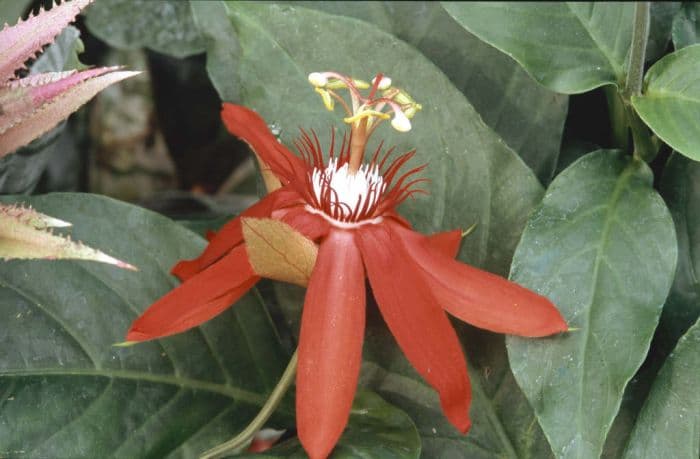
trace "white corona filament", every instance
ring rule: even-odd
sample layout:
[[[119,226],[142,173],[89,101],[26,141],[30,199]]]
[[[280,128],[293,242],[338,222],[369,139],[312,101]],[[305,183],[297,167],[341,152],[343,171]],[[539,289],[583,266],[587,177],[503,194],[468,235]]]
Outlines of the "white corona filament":
[[[318,201],[322,203],[322,195],[329,185],[334,192],[330,194],[331,205],[334,209],[338,208],[343,217],[349,217],[356,208],[361,208],[372,208],[377,202],[385,190],[386,184],[379,172],[377,164],[371,167],[365,163],[354,175],[348,172],[349,165],[346,163],[338,169],[337,164],[337,159],[333,158],[329,162],[328,166],[323,170],[315,168],[312,175],[313,190]]]

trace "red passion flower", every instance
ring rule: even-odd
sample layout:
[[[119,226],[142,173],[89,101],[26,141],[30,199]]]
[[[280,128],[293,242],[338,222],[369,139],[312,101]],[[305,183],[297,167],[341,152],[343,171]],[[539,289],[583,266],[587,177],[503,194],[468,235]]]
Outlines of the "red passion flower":
[[[400,132],[411,129],[410,119],[421,107],[403,91],[392,86],[390,78],[378,74],[370,84],[333,72],[313,73],[308,78],[331,111],[337,101],[345,110],[351,130],[349,137],[331,142],[326,162],[318,138],[303,131],[295,145],[302,157],[293,154],[275,138],[262,118],[250,109],[224,102],[221,116],[228,130],[248,143],[256,153],[267,176],[266,183],[277,188],[210,237],[208,246],[198,258],[177,263],[172,271],[183,283],[153,304],[132,325],[126,337],[127,341],[143,341],[182,332],[215,317],[249,290],[260,278],[251,265],[243,235],[241,218],[250,217],[279,219],[319,245],[318,254],[308,285],[301,322],[296,383],[297,430],[301,442],[311,458],[324,458],[330,453],[347,424],[360,369],[365,321],[365,281],[366,277],[386,324],[411,364],[438,393],[444,414],[459,431],[466,433],[469,428],[470,384],[463,350],[446,313],[475,326],[500,333],[539,337],[567,331],[567,325],[551,301],[506,279],[454,260],[461,238],[460,229],[426,236],[412,230],[410,224],[397,213],[396,207],[415,192],[423,180],[415,178],[424,165],[399,173],[414,155],[412,151],[389,160],[392,151],[381,153],[381,145],[365,163],[365,147],[369,136],[383,120],[391,118],[391,125]],[[340,89],[349,91],[351,105],[337,93]],[[369,89],[368,97],[360,91]]]

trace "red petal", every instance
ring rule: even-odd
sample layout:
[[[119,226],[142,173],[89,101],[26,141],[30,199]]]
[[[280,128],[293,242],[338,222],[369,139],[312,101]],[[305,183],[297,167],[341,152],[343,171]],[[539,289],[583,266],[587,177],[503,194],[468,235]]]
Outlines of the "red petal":
[[[311,458],[326,458],[336,443],[346,426],[355,392],[360,368],[365,321],[365,291],[364,272],[360,254],[354,242],[352,233],[334,229],[321,244],[316,264],[307,290],[302,319],[300,334],[296,400],[297,426],[300,441]]]
[[[385,225],[366,225],[357,230],[357,239],[373,292],[384,320],[408,359],[418,372],[438,391],[444,413],[453,425],[463,433],[470,428],[469,411],[471,392],[465,359],[457,336],[445,313],[437,305],[426,283],[413,263],[404,252],[400,244]]]
[[[330,225],[328,221],[319,215],[309,213],[303,206],[291,208],[273,212],[273,218],[277,218],[283,221],[308,238],[315,241],[327,235],[330,229]]]
[[[551,301],[515,283],[496,275],[456,261],[433,248],[426,238],[418,233],[405,229],[398,225],[391,226],[415,264],[420,266],[433,294],[441,306],[448,312],[461,320],[476,326],[496,332],[532,337],[539,337],[567,331],[568,326],[557,309]]]
[[[143,341],[162,337],[182,332],[198,325],[214,317],[230,306],[251,288],[260,278],[256,276],[249,264],[244,246],[240,245],[219,261],[174,289],[154,303],[138,318],[133,323],[126,336],[126,341]]]
[[[247,142],[262,161],[269,166],[273,173],[280,179],[286,179],[287,182],[297,178],[304,179],[306,168],[303,161],[292,153],[283,145],[277,139],[270,131],[265,121],[254,111],[246,107],[223,102],[221,115],[223,121],[229,132]]]
[[[283,188],[269,194],[227,223],[209,240],[209,244],[200,256],[191,260],[183,260],[179,262],[172,268],[171,273],[183,281],[190,278],[215,262],[236,246],[243,242],[243,238],[240,217],[255,217],[260,218],[269,217],[274,209],[284,206],[298,199],[298,195],[293,191]]]
[[[431,247],[437,250],[444,255],[454,259],[458,254],[462,237],[462,233],[461,230],[453,230],[444,232],[437,233],[427,236]]]

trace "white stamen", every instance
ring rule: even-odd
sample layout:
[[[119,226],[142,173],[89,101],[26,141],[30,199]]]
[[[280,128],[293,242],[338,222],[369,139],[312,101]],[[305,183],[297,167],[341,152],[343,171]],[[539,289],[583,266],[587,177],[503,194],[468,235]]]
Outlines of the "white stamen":
[[[328,185],[336,192],[330,195],[333,211],[336,207],[343,217],[349,217],[359,204],[360,210],[364,207],[371,208],[376,204],[386,187],[377,165],[371,166],[365,164],[354,174],[349,174],[349,167],[346,163],[338,169],[337,165],[337,158],[332,158],[325,170],[315,168],[312,175],[313,188],[316,198],[320,203],[324,198],[322,194]],[[370,187],[374,190],[371,194]]]
[[[314,87],[318,87],[322,88],[326,86],[328,83],[328,78],[323,74],[319,72],[313,72],[308,75],[308,80]]]

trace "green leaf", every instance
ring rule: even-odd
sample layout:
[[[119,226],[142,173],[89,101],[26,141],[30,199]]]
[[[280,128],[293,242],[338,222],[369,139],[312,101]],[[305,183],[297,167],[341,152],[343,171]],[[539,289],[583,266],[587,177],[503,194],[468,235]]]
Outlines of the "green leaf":
[[[700,456],[700,433],[697,428],[700,424],[700,392],[697,387],[700,364],[700,322],[696,322],[681,339],[673,352],[666,361],[654,383],[649,396],[639,417],[623,458],[661,458],[694,459]]]
[[[72,236],[140,267],[137,273],[95,263],[74,261],[17,261],[0,263],[0,318],[4,325],[0,334],[0,451],[2,455],[33,457],[102,457],[108,453],[120,457],[192,457],[231,437],[255,415],[287,363],[264,307],[250,295],[219,317],[194,330],[173,337],[128,347],[113,347],[113,343],[122,341],[130,322],[152,302],[178,284],[167,272],[176,260],[195,256],[204,246],[204,240],[170,220],[149,211],[102,197],[79,194],[53,194],[30,199],[31,204],[40,211],[75,224]],[[4,197],[3,203],[17,202],[20,198]]]
[[[348,424],[342,436],[330,456],[331,459],[363,459],[367,458],[400,459],[419,458],[421,450],[420,438],[412,420],[407,414],[383,400],[377,395],[368,391],[358,391],[355,397]],[[256,458],[294,458],[303,459],[308,457],[302,448],[298,440],[294,438],[284,442],[261,454],[243,454],[235,457]]]
[[[230,220],[236,216],[234,215],[228,215],[224,216],[210,218],[190,219],[178,220],[178,223],[203,237],[210,231],[217,231]]]
[[[700,317],[700,279],[696,276],[700,269],[700,187],[700,163],[688,159],[677,153],[673,153],[666,165],[659,187],[661,194],[668,205],[675,224],[678,243],[678,262],[673,284],[665,305],[658,331],[668,351],[672,349],[678,339]]]
[[[384,326],[377,311],[373,310],[369,318],[364,348],[365,360],[362,371],[362,383],[378,391],[385,399],[406,411],[416,423],[423,443],[423,457],[479,459],[505,458],[544,459],[551,457],[551,450],[535,418],[532,410],[515,381],[509,367],[502,336],[484,332],[465,325],[459,326],[458,331],[463,340],[469,368],[473,396],[470,414],[473,424],[467,435],[460,434],[449,424],[441,410],[439,400],[435,392],[420,379],[403,356]]]
[[[556,167],[568,104],[568,97],[548,90],[534,81],[515,61],[477,38],[462,27],[436,2],[299,2],[303,5],[334,14],[355,17],[372,23],[413,46],[438,67],[467,98],[488,126],[496,131],[536,174],[542,183],[549,183]]]
[[[615,151],[600,150],[589,154],[573,164],[553,181],[542,202],[531,217],[514,256],[511,272],[513,280],[550,298],[560,309],[573,331],[548,339],[507,338],[509,359],[516,379],[533,406],[543,429],[557,457],[599,457],[608,431],[619,408],[625,387],[645,358],[675,271],[677,248],[672,219],[665,204],[652,188],[652,174],[646,164]]]
[[[212,80],[216,90],[220,94],[228,94],[233,100],[237,100],[240,85],[236,73],[231,73],[231,69],[237,68],[240,49],[236,33],[226,14],[226,8],[222,2],[207,3],[196,2],[189,2],[193,18],[203,38],[207,55],[207,73],[217,75],[229,72],[229,78]]]
[[[653,65],[645,75],[645,86],[642,96],[632,96],[632,105],[643,120],[663,141],[679,152],[695,160],[700,160],[700,126],[697,122],[700,117],[700,44],[684,48],[666,56]]]
[[[542,191],[535,176],[492,130],[487,127],[464,97],[441,72],[411,47],[365,22],[326,14],[293,6],[231,2],[226,5],[241,46],[239,70],[242,102],[260,112],[268,122],[280,128],[283,142],[290,146],[299,128],[314,129],[321,139],[321,145],[328,145],[329,126],[341,126],[341,113],[328,113],[307,81],[307,74],[320,69],[333,69],[368,79],[378,70],[391,69],[391,76],[397,86],[404,88],[424,107],[413,122],[413,129],[407,134],[393,133],[387,125],[373,138],[375,146],[383,138],[386,145],[397,145],[397,151],[407,151],[417,146],[418,152],[412,164],[430,163],[424,177],[430,179],[429,196],[418,196],[402,205],[402,214],[424,232],[460,227],[466,228],[478,222],[476,232],[463,244],[462,253],[473,263],[502,273],[507,270],[509,259],[529,211],[539,199]],[[234,68],[210,76],[214,82],[230,78]],[[232,100],[232,95],[221,93],[222,100]],[[509,231],[495,231],[491,229],[508,227]]]
[[[462,3],[442,2],[445,9],[463,26],[478,37],[514,58],[539,82],[554,91],[571,94],[584,92],[608,84],[621,84],[624,80],[627,55],[631,42],[634,4],[619,2],[560,2],[556,3],[518,2],[476,2]]]
[[[121,49],[133,49],[144,47],[179,58],[190,56],[204,51],[204,41],[194,23],[190,9],[189,2],[172,0],[111,0],[104,2],[96,2],[87,10],[86,25],[91,33],[112,46]]]
[[[675,17],[672,26],[672,36],[674,45],[676,50],[695,44],[700,43],[700,3],[694,2],[684,2],[680,10]]]
[[[80,31],[73,26],[67,26],[56,38],[54,42],[46,49],[32,65],[30,71],[31,75],[50,72],[75,69],[81,70],[87,68],[78,60],[78,55],[84,51],[84,46],[80,38]]]

